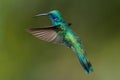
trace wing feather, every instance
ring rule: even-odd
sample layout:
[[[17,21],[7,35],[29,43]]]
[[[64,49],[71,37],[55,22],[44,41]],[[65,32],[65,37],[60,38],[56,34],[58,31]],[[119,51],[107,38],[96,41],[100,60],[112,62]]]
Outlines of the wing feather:
[[[55,41],[55,40],[57,37],[57,33],[54,28],[55,27],[49,27],[45,28],[32,28],[28,29],[28,33],[29,32],[33,35],[39,39],[49,42]]]

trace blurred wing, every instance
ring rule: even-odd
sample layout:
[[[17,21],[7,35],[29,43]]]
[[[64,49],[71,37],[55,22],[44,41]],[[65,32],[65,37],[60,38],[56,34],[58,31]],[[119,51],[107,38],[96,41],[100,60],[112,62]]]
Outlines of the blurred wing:
[[[62,39],[60,38],[59,40],[59,36],[58,38],[57,33],[55,27],[53,26],[54,27],[41,28],[32,28],[28,29],[28,33],[29,32],[33,35],[39,39],[49,42],[52,42],[53,41],[58,43],[61,42]]]

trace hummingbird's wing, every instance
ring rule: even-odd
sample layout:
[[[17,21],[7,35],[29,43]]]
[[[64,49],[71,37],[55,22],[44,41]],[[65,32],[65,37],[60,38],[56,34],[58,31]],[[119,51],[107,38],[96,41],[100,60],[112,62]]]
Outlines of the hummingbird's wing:
[[[57,33],[57,28],[56,27],[58,26],[49,26],[51,27],[41,28],[31,28],[27,30],[29,32],[33,35],[39,39],[49,42],[53,42],[52,41],[56,43],[62,43],[62,39],[63,41],[62,37],[58,36]]]

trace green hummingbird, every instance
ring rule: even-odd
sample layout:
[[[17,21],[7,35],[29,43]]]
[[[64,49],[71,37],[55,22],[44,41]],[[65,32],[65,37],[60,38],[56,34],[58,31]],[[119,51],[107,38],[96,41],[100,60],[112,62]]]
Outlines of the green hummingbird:
[[[28,33],[29,32],[33,35],[39,39],[49,42],[52,42],[62,44],[68,47],[73,50],[76,54],[80,62],[86,73],[87,73],[93,72],[93,69],[91,64],[87,58],[85,54],[85,50],[84,52],[83,46],[80,40],[72,30],[70,27],[71,24],[70,23],[66,23],[63,19],[59,11],[58,10],[54,10],[47,13],[35,15],[38,16],[49,16],[49,17],[52,22],[53,26],[51,26],[43,28],[32,28],[28,29]]]

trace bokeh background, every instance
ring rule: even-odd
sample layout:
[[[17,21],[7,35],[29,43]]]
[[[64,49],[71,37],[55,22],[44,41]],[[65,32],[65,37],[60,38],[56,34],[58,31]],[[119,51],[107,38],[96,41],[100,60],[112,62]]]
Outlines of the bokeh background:
[[[120,0],[56,0],[58,1],[50,0],[0,0],[0,80],[120,80],[120,69],[119,71],[120,65]],[[68,22],[73,23],[71,27],[80,37],[83,43],[88,56],[90,60],[93,65],[94,71],[94,73],[88,75],[84,73],[84,71],[79,63],[79,62],[76,56],[73,52],[72,50],[61,45],[49,43],[44,41],[39,40],[30,34],[26,32],[26,29],[34,27],[43,27],[52,25],[48,17],[40,17],[34,18],[33,16],[40,13],[45,13],[50,11],[56,9],[60,11],[66,22]]]

